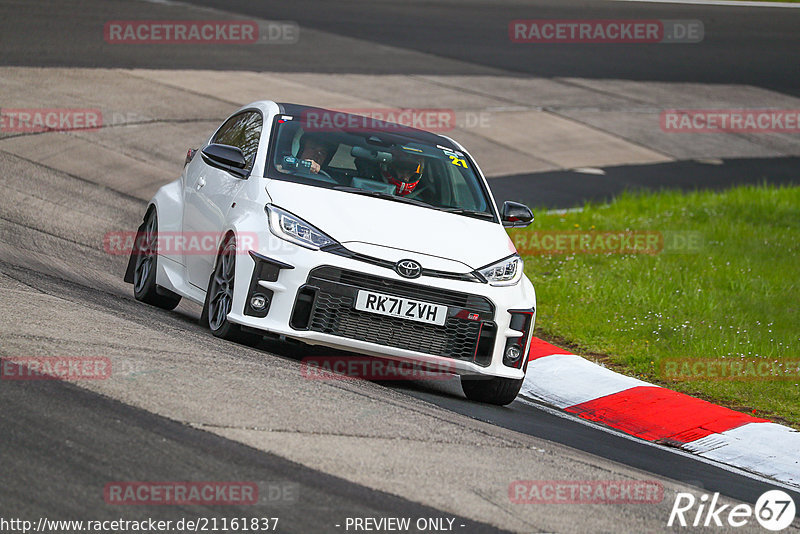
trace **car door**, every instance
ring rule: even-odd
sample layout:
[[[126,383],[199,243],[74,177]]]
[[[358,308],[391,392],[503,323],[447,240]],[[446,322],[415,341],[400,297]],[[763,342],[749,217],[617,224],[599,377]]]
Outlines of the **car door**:
[[[186,268],[188,281],[193,285],[206,289],[213,266],[216,250],[210,250],[207,244],[211,242],[215,243],[222,230],[231,204],[246,180],[231,173],[210,165],[199,153],[196,165],[187,176],[184,192],[184,210],[183,219],[184,241],[187,245],[184,249],[184,264]],[[263,121],[260,111],[245,111],[231,117],[221,126],[209,142],[239,147],[247,160],[246,170],[252,169],[263,126]]]

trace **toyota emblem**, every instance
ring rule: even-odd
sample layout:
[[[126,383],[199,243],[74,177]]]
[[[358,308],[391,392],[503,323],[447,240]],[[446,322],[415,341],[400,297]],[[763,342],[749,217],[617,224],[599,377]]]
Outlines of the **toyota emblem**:
[[[416,278],[420,276],[422,271],[422,267],[419,263],[413,260],[400,260],[395,266],[395,271],[400,275],[406,278]]]

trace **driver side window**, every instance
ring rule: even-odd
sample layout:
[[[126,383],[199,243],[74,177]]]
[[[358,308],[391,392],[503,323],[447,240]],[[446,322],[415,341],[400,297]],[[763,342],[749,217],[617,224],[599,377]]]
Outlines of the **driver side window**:
[[[448,181],[451,187],[451,191],[452,197],[451,201],[453,205],[462,207],[478,211],[485,211],[487,206],[482,197],[475,189],[475,184],[469,183],[461,173],[459,168],[451,165],[445,165],[449,177]]]
[[[249,111],[237,115],[228,119],[218,131],[212,139],[212,143],[223,144],[237,147],[241,149],[248,163],[246,169],[251,170],[253,166],[260,139],[263,122],[260,112]]]

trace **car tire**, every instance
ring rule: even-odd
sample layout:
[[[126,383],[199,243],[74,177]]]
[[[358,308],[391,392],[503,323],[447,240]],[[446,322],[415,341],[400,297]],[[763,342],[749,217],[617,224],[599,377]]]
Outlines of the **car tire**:
[[[494,377],[487,379],[482,379],[471,377],[462,377],[461,382],[462,388],[467,398],[473,401],[504,406],[513,402],[521,388],[524,379],[512,379],[500,377]]]
[[[256,344],[262,340],[263,336],[250,332],[243,331],[240,325],[228,321],[227,316],[231,309],[232,304],[235,278],[236,251],[236,240],[234,235],[228,235],[220,249],[209,282],[201,318],[201,322],[210,329],[214,336],[230,341],[251,345]]]
[[[138,300],[166,310],[172,310],[180,303],[181,296],[156,284],[156,276],[158,261],[158,220],[156,211],[153,207],[148,213],[140,230],[137,234],[135,242],[131,252],[131,261],[134,265],[133,278],[134,297]]]

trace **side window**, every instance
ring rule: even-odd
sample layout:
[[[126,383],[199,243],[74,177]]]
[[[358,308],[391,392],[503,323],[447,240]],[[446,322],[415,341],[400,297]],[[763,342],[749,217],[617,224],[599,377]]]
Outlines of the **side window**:
[[[246,112],[229,118],[219,130],[212,140],[212,143],[224,144],[240,148],[248,162],[246,169],[252,169],[261,134],[263,121],[259,112]]]
[[[337,150],[330,161],[329,166],[341,169],[356,171],[355,159],[351,154],[352,146],[344,145],[343,144],[338,146]]]
[[[479,195],[474,191],[474,185],[468,183],[457,167],[449,165],[445,165],[450,176],[450,181],[454,198],[454,204],[458,206],[462,206],[466,208],[481,211],[485,210],[486,206]]]

